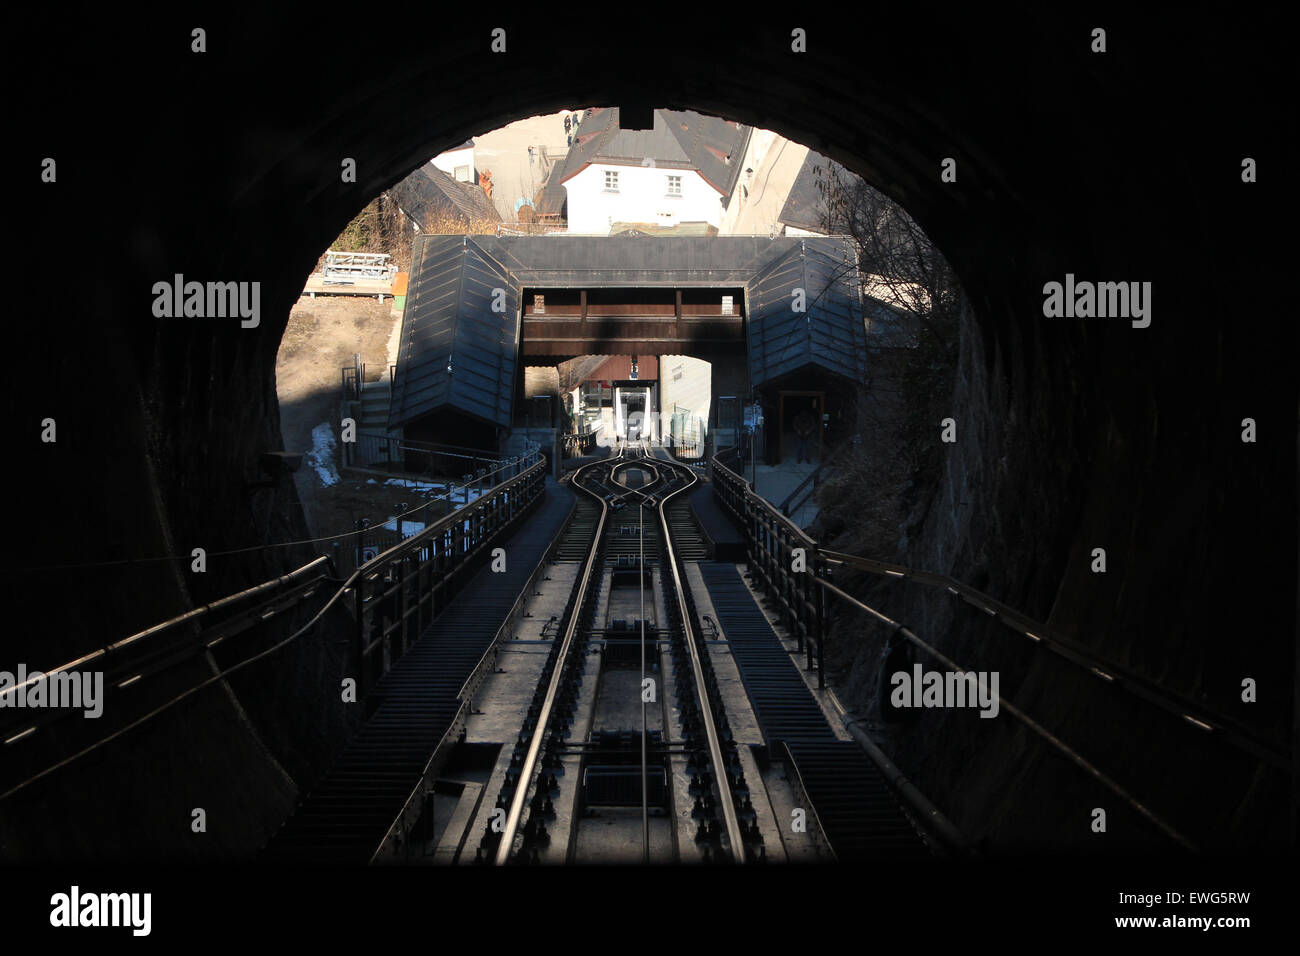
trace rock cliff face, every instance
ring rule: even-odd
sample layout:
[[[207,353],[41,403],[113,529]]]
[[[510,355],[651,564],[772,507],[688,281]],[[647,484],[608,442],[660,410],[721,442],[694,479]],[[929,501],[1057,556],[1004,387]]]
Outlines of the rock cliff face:
[[[917,503],[904,514],[896,544],[877,533],[881,557],[963,581],[1040,621],[1115,664],[1252,729],[1285,753],[1289,702],[1284,693],[1271,702],[1243,703],[1241,680],[1261,675],[1281,693],[1293,649],[1265,615],[1289,586],[1279,573],[1251,556],[1282,554],[1284,530],[1261,514],[1243,525],[1238,508],[1262,506],[1246,494],[1225,508],[1255,451],[1218,403],[1237,386],[1215,385],[1211,368],[1199,390],[1183,380],[1196,353],[1143,368],[1134,362],[1121,380],[1113,367],[1084,372],[1093,343],[1081,335],[1057,342],[1038,329],[1005,333],[990,349],[973,316],[964,318],[949,405],[957,441],[942,444],[938,419],[932,424],[938,464],[915,478]],[[880,607],[968,670],[1000,672],[1000,692],[1195,843],[1208,849],[1277,847],[1286,840],[1287,790],[1279,772],[1256,772],[1252,761],[1188,724],[1119,692],[1112,683],[1066,662],[940,588],[854,578]],[[933,710],[886,732],[900,763],[972,836],[1004,850],[1050,846],[1097,849],[1090,826],[1094,806],[1108,810],[1113,850],[1172,845],[1120,798],[1055,753],[1004,711],[996,720],[981,720],[975,711]],[[842,610],[831,639],[847,697],[866,713],[878,706],[881,654],[889,635],[863,615]],[[883,410],[883,427],[865,429],[865,457],[887,458],[908,403],[929,400],[905,387]],[[851,524],[835,536],[862,549],[867,543]],[[1191,422],[1218,422],[1217,443]],[[1094,571],[1096,547],[1105,550],[1105,572]],[[894,352],[881,363],[904,364],[913,357]],[[913,658],[931,670],[942,666],[922,653]],[[1285,515],[1288,502],[1279,495],[1270,506]]]
[[[910,7],[876,12],[869,58],[856,31],[817,31],[808,55],[791,54],[789,38],[720,18],[689,31],[640,22],[634,35],[660,66],[648,77],[598,23],[537,22],[509,34],[510,54],[493,56],[479,15],[411,10],[403,32],[429,41],[392,47],[372,74],[339,54],[328,22],[263,13],[210,13],[206,54],[189,52],[191,22],[179,11],[132,23],[89,13],[43,53],[49,95],[22,99],[12,120],[38,153],[58,159],[57,183],[15,175],[34,214],[30,243],[41,255],[13,318],[12,460],[31,491],[13,510],[7,603],[26,619],[5,633],[4,658],[44,667],[306,562],[309,548],[274,548],[235,557],[220,552],[307,537],[290,491],[255,490],[261,454],[281,448],[274,361],[289,309],[322,250],[372,197],[440,150],[517,118],[579,105],[686,106],[778,131],[844,163],[908,208],[953,262],[975,305],[953,403],[960,438],[907,538],[908,561],[950,572],[1077,635],[1081,641],[1270,732],[1291,721],[1290,621],[1295,593],[1295,324],[1272,312],[1270,282],[1282,273],[1280,247],[1262,238],[1279,186],[1239,182],[1241,154],[1275,155],[1281,107],[1267,82],[1242,101],[1225,99],[1250,81],[1209,62],[1191,64],[1171,96],[1161,58],[1087,53],[1087,24],[1050,23],[1031,4],[1000,17],[982,10],[941,17]],[[37,845],[17,833],[57,822],[46,846],[74,855],[120,831],[111,852],[152,856],[251,855],[312,774],[285,755],[314,735],[344,733],[335,716],[309,727],[331,670],[324,637],[281,663],[61,774],[3,816],[6,847]],[[986,833],[1063,838],[1082,811],[1059,801],[1037,809],[1045,819],[1020,821],[1019,783],[1054,770],[1016,733],[970,745],[926,719],[898,748],[942,802],[964,784],[960,821]],[[1045,320],[1041,288],[1066,276],[1154,283],[1153,325],[1138,331],[1121,320]],[[251,329],[230,318],[156,318],[151,288],[180,274],[197,281],[260,282],[260,322]],[[1093,697],[1010,651],[1025,673],[1005,684],[1012,700],[1056,710],[1086,738],[1100,722],[1146,719],[1092,711]],[[1163,742],[1133,734],[1127,763],[1166,766],[1163,786],[1210,788],[1236,833],[1259,827],[1243,779],[1183,780]],[[1114,17],[1131,49],[1204,50],[1205,27],[1149,13]],[[965,660],[1002,636],[958,613],[917,608],[910,622]],[[196,805],[223,819],[221,840],[196,846],[187,821]],[[538,69],[535,51],[576,51],[582,69]],[[1235,691],[1243,674],[1260,679],[1260,702],[1245,713]],[[118,794],[107,815],[76,815],[105,794]],[[1091,575],[1087,554],[1106,546],[1109,572]],[[1257,419],[1260,442],[1242,445],[1240,420]],[[940,182],[940,160],[957,157],[957,183]],[[209,570],[192,573],[186,556],[205,547]],[[57,443],[36,440],[44,419],[57,421]],[[1217,118],[1213,146],[1200,137],[1206,110]],[[91,562],[81,571],[31,570]],[[284,685],[275,707],[258,698]],[[1171,140],[1199,146],[1170,155]],[[355,159],[355,183],[340,174]]]

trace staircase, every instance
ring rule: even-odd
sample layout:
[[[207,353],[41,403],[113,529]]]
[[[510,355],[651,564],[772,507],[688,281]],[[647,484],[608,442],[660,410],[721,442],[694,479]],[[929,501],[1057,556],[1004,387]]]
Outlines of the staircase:
[[[379,381],[365,383],[362,388],[360,417],[357,430],[374,434],[388,434],[388,418],[392,394],[390,381],[386,378]]]

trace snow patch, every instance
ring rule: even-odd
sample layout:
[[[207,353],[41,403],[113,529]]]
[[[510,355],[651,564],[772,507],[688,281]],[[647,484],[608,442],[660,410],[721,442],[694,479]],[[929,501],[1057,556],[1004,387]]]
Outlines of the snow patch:
[[[309,464],[316,472],[323,485],[328,487],[338,483],[341,479],[334,465],[334,456],[336,445],[335,439],[331,426],[327,423],[321,423],[312,430],[312,448],[307,456]]]
[[[403,519],[401,531],[403,537],[409,537],[419,532],[424,530],[427,524],[409,519]],[[397,522],[394,517],[385,523],[384,528],[397,531]]]
[[[444,485],[427,482],[396,478],[389,478],[383,483],[386,485],[403,487],[413,490],[426,491],[441,490]]]

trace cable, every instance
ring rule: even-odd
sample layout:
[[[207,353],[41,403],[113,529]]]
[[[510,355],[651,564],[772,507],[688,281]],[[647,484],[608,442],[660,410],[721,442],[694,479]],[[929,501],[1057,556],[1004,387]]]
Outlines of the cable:
[[[58,762],[0,794],[0,802],[24,789],[33,783],[64,767],[125,734],[199,691],[237,672],[247,666],[279,650],[300,637],[315,626],[325,612],[334,604],[362,573],[362,569],[358,569],[348,578],[307,624],[280,642],[227,669],[212,676],[109,735]]]
[[[315,627],[322,617],[357,580],[364,573],[369,573],[366,568],[358,568],[342,583],[338,589],[305,625],[283,640],[233,666],[223,670],[173,698],[139,718],[96,742],[69,756],[4,792],[0,794],[0,802],[35,782],[107,744],[203,689],[218,682],[290,644]]]
[[[1193,853],[1200,853],[1192,842],[1076,751],[999,694],[999,706],[1009,712],[1033,732],[1077,766],[1123,800],[1164,834],[1185,849]],[[816,578],[817,583],[893,629],[895,633],[929,654],[952,672],[964,673],[968,670],[922,640],[908,628],[850,595],[823,578]]]
[[[11,570],[22,573],[93,568],[173,561],[192,561],[193,555],[169,555],[144,558],[130,558],[105,561],[15,568]],[[338,533],[305,539],[271,543],[209,553],[205,557],[221,557],[338,540],[366,533],[375,529],[369,527]],[[427,508],[437,502],[447,500],[457,490],[468,490],[469,484],[457,486],[452,484],[444,494],[430,499],[412,509],[397,515],[389,516],[389,520],[403,519]],[[515,466],[511,463],[481,476],[486,478]],[[400,479],[415,481],[419,479]]]

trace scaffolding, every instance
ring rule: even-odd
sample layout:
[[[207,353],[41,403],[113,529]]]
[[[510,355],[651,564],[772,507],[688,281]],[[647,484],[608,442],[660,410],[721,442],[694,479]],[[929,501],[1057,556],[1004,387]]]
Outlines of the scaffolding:
[[[341,252],[330,250],[325,253],[322,272],[323,280],[326,284],[348,284],[360,280],[391,280],[397,272],[396,266],[390,262],[390,254],[373,253]]]

